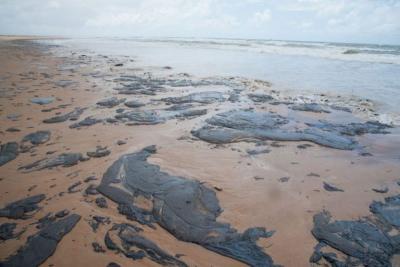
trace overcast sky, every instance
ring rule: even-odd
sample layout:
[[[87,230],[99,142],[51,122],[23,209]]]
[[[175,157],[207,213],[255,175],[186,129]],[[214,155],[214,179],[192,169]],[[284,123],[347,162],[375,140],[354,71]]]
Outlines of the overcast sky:
[[[362,42],[400,44],[400,0],[112,0],[0,0],[0,34],[22,34],[84,36],[134,36],[157,37],[165,36],[180,37],[206,37],[274,39],[316,41]]]

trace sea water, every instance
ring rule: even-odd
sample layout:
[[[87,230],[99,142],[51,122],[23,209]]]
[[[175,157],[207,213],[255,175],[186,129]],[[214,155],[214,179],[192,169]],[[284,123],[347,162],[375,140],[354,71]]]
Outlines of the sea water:
[[[184,72],[199,76],[238,76],[269,81],[276,87],[283,90],[291,90],[301,93],[321,93],[347,96],[351,95],[374,100],[382,112],[400,113],[400,46],[388,45],[305,42],[265,40],[214,39],[167,38],[161,39],[137,38],[93,38],[91,39],[68,39],[52,41],[58,44],[89,50],[105,55],[118,55],[131,56],[144,66],[171,66],[177,72]]]

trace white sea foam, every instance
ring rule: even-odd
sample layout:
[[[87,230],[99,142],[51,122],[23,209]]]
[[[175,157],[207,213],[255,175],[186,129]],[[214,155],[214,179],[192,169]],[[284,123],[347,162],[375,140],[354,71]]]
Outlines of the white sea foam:
[[[188,46],[204,48],[209,48],[229,50],[228,49],[262,53],[270,53],[286,55],[297,55],[319,57],[332,59],[371,62],[393,64],[400,64],[400,46],[388,45],[364,44],[327,43],[317,42],[282,41],[270,40],[254,40],[232,39],[201,39],[197,38],[193,39],[175,38],[154,39],[144,38],[136,38],[126,39],[119,39],[125,41],[143,42],[163,44],[175,44],[181,46]]]

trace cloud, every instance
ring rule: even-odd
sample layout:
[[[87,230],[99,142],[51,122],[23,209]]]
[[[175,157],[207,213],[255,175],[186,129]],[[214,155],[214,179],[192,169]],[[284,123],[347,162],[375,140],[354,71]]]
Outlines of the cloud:
[[[50,1],[48,4],[49,7],[52,8],[60,8],[61,5],[60,4],[58,1]]]
[[[400,0],[394,0],[282,0],[278,2],[261,0],[94,0],[43,0],[39,3],[35,0],[0,0],[0,34],[37,34],[93,36],[109,35],[130,36],[136,35],[151,36],[182,36],[283,39],[340,41],[347,42],[384,42],[400,44]]]
[[[266,9],[260,12],[255,12],[254,17],[253,15],[252,21],[256,23],[260,23],[262,24],[271,20],[271,11],[268,9]]]
[[[316,35],[320,35],[324,32],[329,39],[334,39],[340,41],[373,42],[378,43],[386,42],[400,44],[400,1],[396,0],[386,0],[382,1],[368,0],[354,0],[350,1],[344,0],[327,1],[323,0],[297,0],[295,1],[287,1],[281,8],[284,12],[288,12],[297,17],[302,16],[297,21],[298,28]],[[313,27],[301,27],[307,22],[312,22]]]

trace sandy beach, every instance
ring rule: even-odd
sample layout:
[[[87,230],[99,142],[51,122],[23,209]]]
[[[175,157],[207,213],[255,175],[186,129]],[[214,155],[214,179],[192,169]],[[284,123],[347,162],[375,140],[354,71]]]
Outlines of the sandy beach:
[[[313,232],[316,227],[315,216],[325,210],[331,214],[331,221],[356,222],[360,219],[375,222],[374,227],[388,236],[398,237],[399,225],[385,221],[385,213],[372,212],[370,205],[374,202],[389,203],[385,198],[400,195],[400,132],[397,125],[374,122],[379,116],[373,102],[330,95],[299,96],[281,91],[269,82],[243,77],[200,77],[187,73],[177,72],[165,62],[165,66],[143,66],[137,59],[126,56],[102,55],[34,41],[29,37],[4,37],[0,39],[0,126],[2,160],[0,167],[0,225],[16,224],[11,232],[2,227],[0,245],[0,260],[9,266],[21,259],[21,245],[30,250],[28,239],[64,220],[77,218],[72,227],[54,244],[54,252],[35,255],[42,266],[108,266],[112,261],[120,266],[313,266],[318,263],[328,267],[328,252],[334,252],[338,261],[358,261],[360,267],[378,258],[368,253],[357,257]],[[43,200],[21,212],[7,204],[41,194],[45,195]],[[394,266],[400,266],[398,242],[394,246],[377,267],[389,262]],[[390,218],[400,221],[400,205],[396,203],[387,208],[394,211]],[[46,131],[36,142],[25,136],[39,131]],[[316,250],[321,256],[316,262],[309,262]],[[320,242],[327,244],[321,253],[315,246]],[[6,153],[6,147],[14,142],[16,148]],[[109,235],[115,244],[114,250],[106,240]],[[246,236],[246,229],[260,227]],[[59,156],[69,154],[68,159]],[[54,215],[65,210],[65,214]]]

